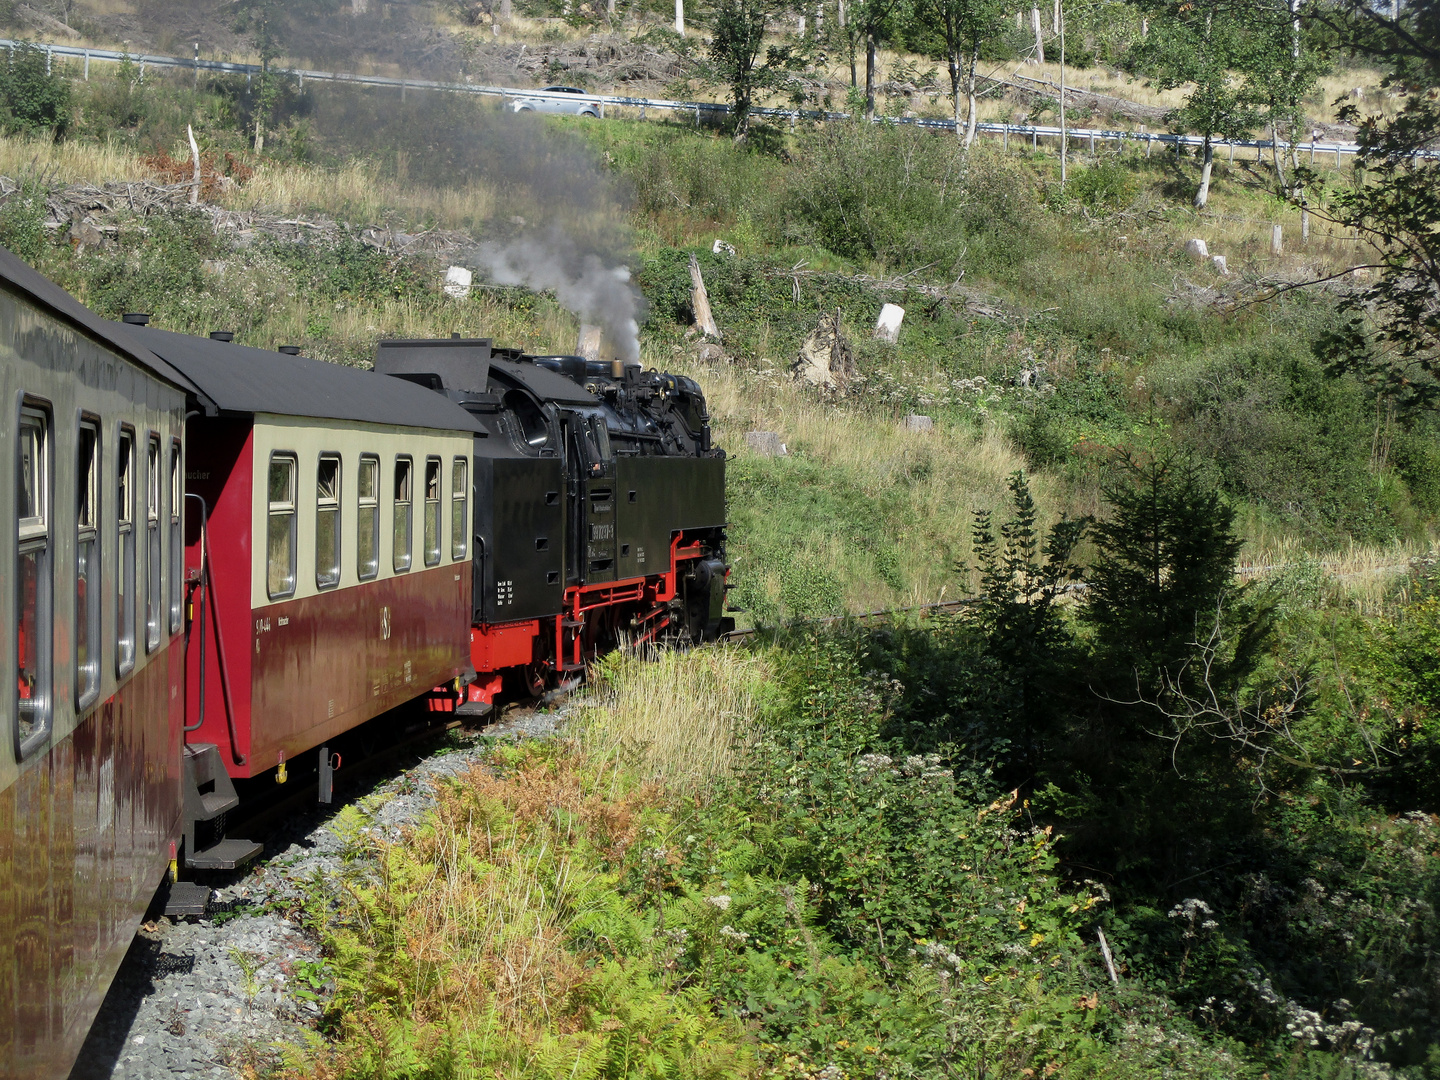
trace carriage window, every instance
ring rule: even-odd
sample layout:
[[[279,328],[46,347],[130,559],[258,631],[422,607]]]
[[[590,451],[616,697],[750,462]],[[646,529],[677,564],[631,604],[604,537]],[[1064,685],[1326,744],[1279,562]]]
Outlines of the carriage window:
[[[441,462],[439,458],[427,458],[425,464],[424,537],[424,561],[426,566],[434,566],[439,563],[441,552],[440,525],[440,482]]]
[[[268,511],[267,544],[267,593],[271,600],[294,595],[296,582],[296,460],[292,455],[273,454],[269,464],[267,489]]]
[[[322,455],[319,459],[317,474],[316,565],[316,583],[319,588],[328,588],[337,585],[340,579],[340,500],[341,458],[333,455]]]
[[[410,458],[400,457],[396,459],[394,482],[393,525],[393,565],[396,572],[410,569],[412,559],[412,462]]]
[[[160,523],[162,510],[161,503],[161,482],[160,439],[153,435],[147,440],[146,491],[146,530],[145,534],[146,556],[146,652],[153,652],[161,642],[164,604]]]
[[[451,506],[451,524],[452,560],[463,560],[467,554],[468,525],[467,517],[468,473],[468,463],[464,458],[458,457],[453,460],[452,471]]]
[[[87,707],[97,698],[99,690],[100,605],[98,551],[98,496],[99,430],[96,424],[84,420],[79,427],[78,442],[77,501],[77,561],[75,626],[76,640],[76,677],[75,690],[77,710]]]
[[[47,416],[36,408],[21,408],[16,498],[17,538],[16,606],[17,616],[17,726],[14,745],[19,758],[44,740],[51,723],[51,601],[49,485],[49,428]]]
[[[379,459],[372,456],[361,456],[356,486],[358,499],[357,528],[357,552],[358,578],[363,581],[375,578],[378,573],[380,516],[379,511]]]
[[[169,507],[170,582],[169,595],[170,617],[170,631],[172,635],[180,632],[183,626],[184,573],[183,568],[184,550],[182,528],[182,519],[184,503],[182,456],[181,442],[172,439],[169,464]]]
[[[116,619],[116,658],[117,674],[123,676],[133,668],[135,659],[135,611],[134,454],[134,430],[123,426],[118,440],[116,513],[117,517]]]

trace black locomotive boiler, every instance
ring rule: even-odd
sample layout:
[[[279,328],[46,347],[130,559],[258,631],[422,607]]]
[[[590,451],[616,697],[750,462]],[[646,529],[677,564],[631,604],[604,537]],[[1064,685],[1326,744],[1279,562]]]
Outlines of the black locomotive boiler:
[[[724,613],[728,568],[725,559],[724,451],[712,445],[704,396],[691,379],[577,356],[536,356],[494,347],[490,339],[382,340],[375,370],[429,387],[468,411],[484,429],[475,439],[475,565],[471,659],[478,676],[465,695],[467,705],[491,704],[509,677],[533,693],[576,674],[594,654],[623,640],[639,644],[665,636],[708,641],[734,627]]]

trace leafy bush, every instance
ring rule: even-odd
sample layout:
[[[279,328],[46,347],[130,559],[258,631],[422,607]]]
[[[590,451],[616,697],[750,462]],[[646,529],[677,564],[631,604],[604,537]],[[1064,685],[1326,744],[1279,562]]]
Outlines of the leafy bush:
[[[33,264],[39,260],[45,247],[46,230],[44,226],[47,210],[45,191],[32,182],[22,184],[0,207],[0,243],[18,257]]]
[[[797,151],[791,177],[785,229],[787,237],[796,243],[815,244],[847,258],[878,261],[890,267],[927,264],[936,266],[935,275],[951,279],[961,270],[990,272],[1022,260],[1030,246],[1026,228],[1031,214],[1021,178],[1012,166],[981,151],[967,152],[957,143],[911,127],[856,123],[827,123],[808,135]]]
[[[1119,162],[1105,161],[1076,172],[1069,180],[1069,193],[1087,207],[1096,210],[1118,210],[1128,206],[1135,196],[1135,186],[1132,176]]]
[[[48,129],[56,140],[63,138],[71,120],[72,98],[70,83],[60,71],[49,71],[46,50],[22,41],[7,52],[0,63],[0,122],[7,134],[30,133]]]
[[[1224,351],[1200,365],[1175,389],[1181,425],[1176,435],[1213,463],[1215,479],[1229,495],[1259,503],[1298,529],[1321,535],[1346,532],[1360,540],[1385,539],[1395,532],[1395,519],[1381,494],[1381,480],[1370,464],[1375,430],[1374,412],[1362,388],[1352,378],[1327,378],[1301,341],[1273,338],[1263,345]]]

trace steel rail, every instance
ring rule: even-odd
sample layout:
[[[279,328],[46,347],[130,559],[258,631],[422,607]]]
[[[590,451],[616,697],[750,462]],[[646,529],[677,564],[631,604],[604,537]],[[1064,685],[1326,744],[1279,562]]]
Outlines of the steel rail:
[[[615,106],[640,108],[642,116],[647,109],[693,114],[698,124],[703,116],[715,121],[729,115],[730,105],[723,103],[583,93],[572,94],[466,82],[452,82],[295,68],[271,67],[269,72],[296,77],[302,87],[305,80],[498,97],[503,101],[525,99],[582,102],[600,107]],[[13,49],[27,45],[46,51],[48,64],[53,57],[84,59],[87,73],[90,60],[137,63],[142,77],[146,66],[253,76],[266,70],[262,65],[109,50],[0,38],[0,48]],[[1168,144],[1176,147],[1204,145],[1205,139],[1198,135],[1066,127],[1064,135],[1069,141],[1088,142],[1092,150],[1096,142],[1123,141]],[[1214,149],[1254,149],[1258,154],[1278,147],[1298,153],[1333,155],[1338,165],[1343,155],[1357,155],[1361,149],[1356,143],[1311,141],[1293,144],[1274,140],[1211,141]],[[1034,147],[1040,138],[1062,138],[1062,129],[1055,125],[1025,125],[978,122],[977,133],[1030,139]],[[851,118],[849,113],[755,106],[752,114],[794,122],[798,120],[838,121]],[[902,124],[954,132],[958,126],[953,119],[875,117],[875,122]],[[1440,159],[1440,150],[1417,151],[1414,156]]]
[[[717,643],[739,640],[767,632],[784,632],[808,626],[824,626],[854,621],[881,620],[913,612],[928,613],[945,612],[956,612],[979,603],[974,597],[961,599],[864,612],[797,620],[778,626],[759,626],[730,631],[719,638]]]

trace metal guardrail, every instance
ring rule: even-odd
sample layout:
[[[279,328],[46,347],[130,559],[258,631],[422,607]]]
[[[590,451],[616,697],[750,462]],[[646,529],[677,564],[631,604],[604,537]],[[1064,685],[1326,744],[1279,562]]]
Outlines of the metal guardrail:
[[[419,90],[463,93],[511,100],[519,98],[591,103],[601,107],[618,106],[639,108],[642,118],[648,109],[693,114],[698,124],[702,117],[719,120],[730,112],[728,104],[612,95],[556,93],[501,86],[277,67],[271,71],[296,77],[302,86],[308,80]],[[0,38],[0,48],[13,49],[25,43],[47,51],[47,65],[54,56],[83,59],[87,79],[90,61],[131,62],[139,66],[141,79],[146,66],[253,76],[263,71],[261,65],[86,48]],[[1068,127],[1063,134],[1067,139],[1088,143],[1092,152],[1097,142],[1121,141],[1144,142],[1148,149],[1156,143],[1177,147],[1204,145],[1203,136]],[[1010,138],[1029,139],[1034,147],[1040,138],[1057,139],[1063,137],[1059,126],[978,123],[977,133],[1000,135],[1007,145]],[[829,121],[848,119],[849,113],[766,107],[752,108],[754,114],[793,122],[798,119]],[[1337,167],[1343,155],[1359,153],[1360,147],[1352,143],[1310,141],[1293,145],[1296,153],[1334,155]],[[1218,150],[1227,150],[1233,161],[1235,148],[1256,150],[1257,156],[1277,145],[1273,140],[1240,140],[1211,143]],[[883,121],[954,132],[956,127],[954,120],[927,118],[876,118]],[[1440,157],[1440,151],[1429,151],[1422,156]],[[1278,146],[1288,150],[1292,144],[1281,142]]]

